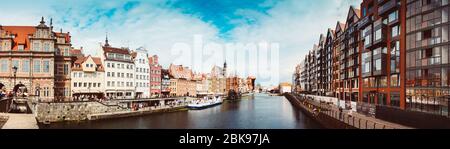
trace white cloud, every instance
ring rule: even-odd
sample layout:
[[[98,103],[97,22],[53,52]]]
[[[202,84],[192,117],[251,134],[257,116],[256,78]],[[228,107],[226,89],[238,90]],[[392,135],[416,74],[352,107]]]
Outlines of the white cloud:
[[[345,20],[350,4],[356,5],[360,3],[360,1],[324,0],[318,1],[320,0],[310,1],[288,0],[280,2],[272,9],[268,11],[268,15],[256,15],[260,21],[260,23],[240,26],[233,30],[232,37],[234,40],[244,42],[251,42],[266,41],[280,43],[280,73],[281,77],[280,81],[290,83],[295,66],[304,56],[318,41],[321,33],[325,34],[328,28],[334,28],[337,21]]]

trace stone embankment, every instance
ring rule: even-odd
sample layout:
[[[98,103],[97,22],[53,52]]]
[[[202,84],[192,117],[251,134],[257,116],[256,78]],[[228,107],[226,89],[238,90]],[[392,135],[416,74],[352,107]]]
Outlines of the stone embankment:
[[[326,128],[337,129],[411,129],[411,127],[407,127],[402,125],[385,121],[364,115],[356,112],[344,110],[339,110],[338,107],[331,103],[321,102],[318,101],[309,97],[290,94],[284,94],[285,97],[296,107],[303,111],[307,115],[318,121],[320,124]]]

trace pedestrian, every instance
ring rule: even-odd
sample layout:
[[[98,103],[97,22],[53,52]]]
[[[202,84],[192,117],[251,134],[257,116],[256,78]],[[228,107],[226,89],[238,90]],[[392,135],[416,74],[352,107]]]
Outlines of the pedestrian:
[[[342,114],[343,110],[340,106],[339,108],[339,119],[342,119]]]

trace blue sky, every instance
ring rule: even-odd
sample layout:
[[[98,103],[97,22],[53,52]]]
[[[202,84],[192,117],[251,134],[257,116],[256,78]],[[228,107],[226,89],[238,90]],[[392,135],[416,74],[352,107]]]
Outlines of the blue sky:
[[[113,1],[93,0],[41,0],[37,3],[31,0],[18,1],[4,1],[0,7],[0,25],[37,25],[43,15],[48,22],[51,17],[56,30],[71,31],[74,48],[83,46],[86,54],[98,55],[99,44],[104,41],[106,32],[108,32],[111,44],[118,47],[129,47],[133,49],[143,46],[149,49],[149,53],[159,55],[163,66],[167,67],[178,55],[173,55],[170,50],[175,43],[193,43],[193,35],[202,35],[204,42],[228,43],[232,42],[253,43],[264,41],[272,43],[280,43],[280,66],[279,70],[280,82],[291,82],[291,75],[296,65],[318,40],[321,33],[325,33],[327,29],[335,27],[336,21],[344,21],[350,5],[358,6],[361,0],[117,0]],[[223,60],[217,59],[217,61],[208,61],[209,66],[221,64]],[[277,82],[272,82],[265,85],[273,85]]]

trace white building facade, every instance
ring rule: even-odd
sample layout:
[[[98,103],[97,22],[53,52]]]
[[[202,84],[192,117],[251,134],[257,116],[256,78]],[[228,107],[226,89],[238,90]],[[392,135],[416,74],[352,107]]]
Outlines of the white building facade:
[[[104,80],[105,82],[104,68],[102,64],[101,59],[89,56],[85,57],[78,57],[73,66],[71,74],[72,80],[71,88],[72,90],[72,96],[74,101],[78,101],[93,100],[101,99],[104,97],[105,87]]]
[[[129,49],[127,48],[118,48],[112,47],[108,44],[108,40],[106,40],[106,45],[102,46],[103,52],[102,59],[105,66],[105,78],[106,86],[105,90],[107,99],[135,99],[135,93],[136,87],[135,89],[134,82],[135,66],[133,58]]]
[[[145,48],[141,47],[135,50],[132,54],[134,58],[135,68],[135,79],[134,79],[136,90],[136,97],[139,98],[149,98],[150,96],[150,76],[149,78],[150,67],[148,57],[148,52]]]

